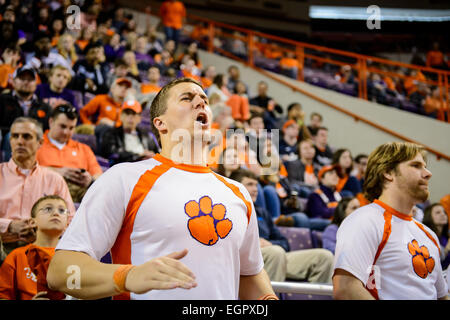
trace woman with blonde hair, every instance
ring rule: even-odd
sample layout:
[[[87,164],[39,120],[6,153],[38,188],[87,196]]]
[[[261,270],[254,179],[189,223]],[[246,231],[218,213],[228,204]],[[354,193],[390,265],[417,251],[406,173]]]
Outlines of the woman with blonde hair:
[[[78,59],[78,56],[76,52],[75,45],[75,41],[72,35],[68,33],[64,33],[64,34],[60,36],[57,45],[57,52],[67,61],[68,65],[73,66]]]

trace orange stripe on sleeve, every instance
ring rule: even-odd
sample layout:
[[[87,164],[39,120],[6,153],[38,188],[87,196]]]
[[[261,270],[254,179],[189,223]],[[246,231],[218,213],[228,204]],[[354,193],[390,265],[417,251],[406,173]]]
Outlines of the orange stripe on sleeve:
[[[242,200],[247,208],[247,214],[248,222],[250,222],[250,219],[252,211],[251,203],[245,199],[245,198],[241,192],[238,187],[232,184],[227,182],[224,178],[217,174],[213,172],[216,178],[226,185],[229,189],[230,188],[233,193]]]
[[[128,203],[125,216],[122,225],[122,227],[118,235],[114,245],[111,249],[112,262],[115,264],[131,264],[131,241],[130,237],[133,230],[134,222],[138,211],[143,201],[159,177],[169,170],[171,168],[166,163],[153,168],[151,171],[147,170],[139,179],[132,192],[132,194]],[[113,297],[114,300],[130,300],[130,293],[124,293]]]
[[[439,251],[439,255],[441,253],[440,246],[436,241],[431,235],[429,232],[427,232],[425,228],[419,223],[415,221],[413,222],[426,234],[428,238],[430,238],[431,241],[435,244]]]

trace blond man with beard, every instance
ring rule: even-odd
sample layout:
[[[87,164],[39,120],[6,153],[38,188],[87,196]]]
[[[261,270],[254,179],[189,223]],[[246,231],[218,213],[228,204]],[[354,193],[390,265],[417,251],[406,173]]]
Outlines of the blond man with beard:
[[[365,197],[372,203],[358,209],[345,219],[338,231],[333,282],[335,299],[447,299],[448,289],[444,279],[440,261],[439,240],[434,232],[413,218],[413,207],[417,204],[426,201],[429,195],[428,184],[432,174],[427,168],[426,152],[422,146],[409,143],[392,142],[381,145],[369,156],[364,185]]]

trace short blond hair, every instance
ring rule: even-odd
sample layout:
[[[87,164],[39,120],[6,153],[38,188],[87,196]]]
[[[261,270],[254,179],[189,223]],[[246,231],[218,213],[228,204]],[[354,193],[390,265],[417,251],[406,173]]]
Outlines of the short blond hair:
[[[403,162],[411,160],[419,153],[422,155],[425,161],[427,153],[424,147],[417,144],[406,142],[390,142],[379,146],[369,155],[367,167],[365,174],[363,187],[364,195],[371,202],[380,197],[383,191],[385,184],[384,174],[397,170],[399,164]]]

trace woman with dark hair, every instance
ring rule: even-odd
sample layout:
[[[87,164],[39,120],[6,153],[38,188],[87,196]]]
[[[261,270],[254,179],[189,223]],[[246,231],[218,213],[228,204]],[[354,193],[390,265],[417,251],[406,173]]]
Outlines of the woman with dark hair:
[[[333,219],[331,222],[331,224],[326,227],[323,233],[322,239],[323,243],[323,248],[330,250],[334,255],[336,244],[336,235],[339,227],[345,218],[352,213],[352,212],[360,207],[360,203],[356,197],[346,197],[341,200],[335,210]]]
[[[218,74],[214,77],[213,82],[213,84],[209,87],[207,93],[209,98],[213,93],[217,93],[220,97],[222,102],[227,102],[228,100],[231,96],[232,95],[227,88],[228,80],[227,76],[223,74]]]
[[[346,149],[339,149],[334,152],[332,160],[332,165],[336,166],[339,179],[338,185],[336,187],[336,191],[340,192],[344,197],[350,197],[357,196],[357,194],[362,192],[360,183],[354,176],[350,175],[353,169],[353,159],[350,150]]]
[[[423,223],[436,233],[437,237],[438,236],[441,248],[441,259],[442,269],[444,270],[449,267],[450,261],[450,255],[449,226],[448,217],[443,206],[439,203],[434,203],[426,208],[424,214]]]

